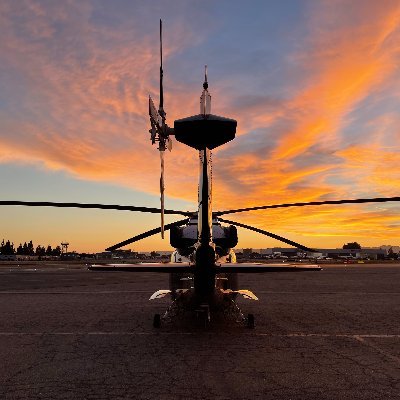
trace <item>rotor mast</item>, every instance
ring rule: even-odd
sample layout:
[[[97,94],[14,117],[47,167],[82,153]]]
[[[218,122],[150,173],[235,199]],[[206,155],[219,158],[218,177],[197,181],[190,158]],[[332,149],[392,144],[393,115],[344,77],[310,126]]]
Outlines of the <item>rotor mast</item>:
[[[199,192],[198,223],[198,234],[199,242],[204,245],[212,244],[212,195],[211,152],[207,147],[203,150],[199,151],[200,166],[199,183]]]

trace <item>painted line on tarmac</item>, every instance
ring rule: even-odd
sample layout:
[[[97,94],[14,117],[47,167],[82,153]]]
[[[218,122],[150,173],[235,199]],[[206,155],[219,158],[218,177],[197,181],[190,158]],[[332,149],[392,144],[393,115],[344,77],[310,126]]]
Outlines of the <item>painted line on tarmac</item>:
[[[0,336],[146,336],[163,335],[170,336],[174,335],[179,336],[197,335],[224,336],[232,336],[232,334],[220,332],[209,332],[205,331],[187,332],[164,332],[156,330],[151,332],[147,331],[141,332],[117,331],[108,331],[70,332],[0,332]],[[291,333],[283,334],[261,333],[248,333],[244,336],[253,336],[277,338],[349,338],[354,339],[360,342],[365,342],[365,339],[384,339],[391,338],[400,339],[400,334],[343,334],[307,333]],[[369,342],[367,345],[373,347]]]
[[[49,292],[37,291],[0,291],[0,295],[70,295],[83,294],[87,295],[110,294],[131,294],[135,293],[142,294],[151,294],[151,289],[150,291],[146,290],[129,290],[123,291],[113,290],[105,291],[53,291]],[[62,287],[62,284],[58,285]]]
[[[372,343],[365,339],[371,339],[376,338],[375,336],[371,337],[366,337],[357,335],[353,338],[365,346],[376,351],[377,352],[397,363],[400,364],[400,357],[398,357],[384,350],[378,346],[374,343]]]
[[[19,295],[22,294],[88,294],[92,294],[135,293],[150,293],[152,290],[128,290],[96,291],[53,291],[49,292],[41,291],[24,291],[0,291],[0,295],[3,294],[8,294],[6,295],[15,294]],[[400,295],[400,292],[332,292],[277,292],[261,291],[257,291],[257,294],[277,295],[295,295],[299,294],[318,295],[385,295]],[[42,282],[42,280],[38,279],[28,279],[24,282]],[[64,281],[75,281],[75,279],[64,278],[59,281],[60,284]],[[114,282],[104,281],[101,277],[105,284],[115,284]],[[90,286],[90,282],[88,282],[85,286]],[[78,286],[82,286],[82,284],[77,282]]]
[[[397,295],[400,294],[399,290],[394,292],[393,291],[389,292],[375,292],[353,291],[326,291],[322,292],[300,291],[286,291],[288,292],[282,291],[257,291],[257,294],[267,294],[274,295],[276,294],[281,295],[279,294],[289,295],[306,294],[313,295],[317,294],[318,295],[384,295],[393,294]]]

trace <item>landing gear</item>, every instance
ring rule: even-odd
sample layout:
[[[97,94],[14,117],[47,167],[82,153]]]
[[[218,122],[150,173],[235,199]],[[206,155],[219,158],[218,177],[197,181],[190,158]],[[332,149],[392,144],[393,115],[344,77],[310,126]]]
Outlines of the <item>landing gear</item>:
[[[175,289],[176,298],[169,306],[164,314],[155,314],[153,320],[153,327],[158,329],[173,322],[176,318],[182,319],[189,315],[195,318],[197,325],[206,328],[210,326],[212,313],[216,318],[217,321],[219,317],[233,321],[249,329],[254,329],[255,325],[255,319],[253,314],[244,315],[235,301],[236,295],[241,294],[244,298],[257,299],[250,291],[244,290],[233,291],[229,289],[224,290],[220,288],[211,296],[199,296],[191,289]],[[151,296],[155,298],[160,298],[160,296]],[[223,279],[217,282],[224,282]],[[158,291],[157,293],[164,291]]]
[[[254,329],[255,327],[255,319],[253,314],[248,314],[246,322],[246,327],[250,329]]]
[[[159,328],[161,327],[161,318],[160,314],[155,314],[153,320],[153,327],[158,329]]]

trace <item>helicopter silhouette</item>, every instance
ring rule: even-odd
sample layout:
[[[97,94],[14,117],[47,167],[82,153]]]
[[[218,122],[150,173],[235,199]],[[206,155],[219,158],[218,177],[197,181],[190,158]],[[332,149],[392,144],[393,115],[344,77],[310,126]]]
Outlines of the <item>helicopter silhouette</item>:
[[[249,314],[245,317],[235,302],[238,294],[247,299],[258,300],[257,296],[248,289],[239,289],[238,273],[321,271],[319,265],[288,264],[237,263],[233,249],[238,243],[237,227],[245,228],[285,243],[307,252],[314,252],[311,248],[268,231],[223,218],[225,215],[250,211],[294,207],[320,206],[330,204],[343,204],[400,201],[400,197],[388,197],[300,202],[266,205],[218,211],[212,211],[212,168],[211,151],[235,139],[237,124],[236,120],[211,114],[211,102],[206,66],[202,93],[200,99],[200,113],[186,118],[175,120],[173,129],[167,125],[164,107],[162,50],[162,22],[160,19],[160,97],[158,110],[149,96],[150,136],[151,144],[157,144],[161,160],[160,194],[161,208],[155,208],[112,204],[8,201],[0,201],[0,205],[6,206],[61,207],[91,209],[118,210],[161,214],[160,226],[108,247],[106,251],[113,251],[140,240],[160,233],[163,239],[165,231],[170,230],[170,244],[175,250],[170,263],[102,264],[95,264],[88,267],[93,271],[110,271],[157,272],[170,274],[170,288],[156,291],[149,300],[158,299],[170,295],[173,301],[164,314],[154,314],[153,326],[158,329],[162,323],[172,321],[176,316],[194,313],[201,317],[206,325],[211,321],[211,315],[218,313],[231,317],[250,328],[255,328],[254,314]],[[166,150],[172,151],[172,135],[176,140],[198,151],[200,168],[198,191],[198,209],[194,211],[185,211],[164,209],[164,159]],[[185,218],[168,224],[164,223],[164,214],[185,216]],[[186,259],[186,262],[176,262],[180,259]]]

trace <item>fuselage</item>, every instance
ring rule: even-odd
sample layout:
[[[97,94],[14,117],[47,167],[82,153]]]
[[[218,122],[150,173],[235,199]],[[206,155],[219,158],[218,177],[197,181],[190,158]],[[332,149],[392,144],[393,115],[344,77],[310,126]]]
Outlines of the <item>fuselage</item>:
[[[196,293],[202,296],[206,296],[214,292],[215,288],[216,266],[216,258],[215,245],[212,241],[212,187],[211,164],[211,151],[206,148],[200,151],[200,169],[198,197],[198,241],[195,246],[194,259],[195,263],[194,276],[194,289]]]
[[[229,240],[230,228],[224,228],[218,223],[217,219],[213,220],[212,211],[212,166],[211,151],[207,148],[199,151],[199,159],[200,163],[199,172],[198,201],[197,230],[197,239],[192,256],[195,264],[193,279],[194,292],[202,297],[206,297],[212,295],[218,286],[216,276],[218,269],[218,265],[217,260],[221,261],[222,255],[226,261],[235,262],[235,256],[233,250],[225,245],[216,247],[223,241],[223,243],[236,245],[237,239],[233,241]],[[213,239],[213,229],[217,233]]]
[[[216,248],[212,235],[212,183],[211,150],[234,139],[236,131],[237,122],[231,119],[217,116],[210,113],[211,109],[211,97],[208,91],[208,83],[206,74],[200,104],[200,114],[174,121],[174,133],[176,140],[199,151],[200,167],[198,194],[198,212],[197,241],[193,247],[192,257],[195,263],[194,272],[194,285],[195,293],[206,296],[214,292],[215,288],[216,274],[217,267],[216,262],[217,255]]]

